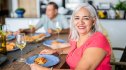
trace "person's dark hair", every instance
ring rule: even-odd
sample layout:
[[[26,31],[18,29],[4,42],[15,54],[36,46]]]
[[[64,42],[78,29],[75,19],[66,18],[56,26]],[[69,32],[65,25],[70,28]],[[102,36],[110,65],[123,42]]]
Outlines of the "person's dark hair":
[[[52,6],[56,9],[58,9],[58,5],[54,2],[49,2],[48,5],[54,5]]]

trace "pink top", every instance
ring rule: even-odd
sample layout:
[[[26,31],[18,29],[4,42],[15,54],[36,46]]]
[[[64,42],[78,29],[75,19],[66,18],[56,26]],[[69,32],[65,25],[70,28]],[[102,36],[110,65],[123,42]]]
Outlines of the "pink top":
[[[111,70],[110,62],[111,50],[109,43],[106,38],[103,34],[99,32],[95,32],[81,47],[80,48],[76,48],[77,44],[76,41],[70,41],[71,47],[70,51],[66,58],[66,61],[70,67],[71,70],[74,70],[75,69],[83,54],[83,53],[85,50],[86,49],[90,47],[95,47],[104,49],[107,53],[107,54],[101,63],[97,66],[96,70]]]

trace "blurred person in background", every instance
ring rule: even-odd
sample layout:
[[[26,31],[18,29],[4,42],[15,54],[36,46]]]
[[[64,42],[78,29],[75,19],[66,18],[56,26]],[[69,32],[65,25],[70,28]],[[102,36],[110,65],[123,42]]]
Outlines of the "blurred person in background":
[[[36,26],[32,27],[32,31],[31,29],[20,29],[20,32],[34,32],[42,27],[44,27],[45,31],[53,34],[54,33],[56,32],[57,25],[61,30],[60,34],[61,33],[68,33],[69,29],[69,25],[68,21],[64,15],[58,14],[58,5],[57,4],[53,2],[49,2],[47,5],[46,10],[46,14],[45,15],[41,15],[43,16],[41,17],[39,22],[38,22]]]
[[[45,49],[40,52],[40,54],[51,54],[55,53],[64,54],[68,54],[66,58],[66,61],[70,68],[70,70],[111,70],[110,60],[111,54],[111,50],[110,45],[107,39],[103,34],[98,22],[98,18],[95,9],[91,5],[86,3],[82,3],[75,9],[72,15],[70,22],[70,28],[69,43],[68,47],[64,48],[56,49]],[[34,63],[32,64],[30,64],[31,70],[50,70],[50,68],[47,68]],[[66,69],[57,69],[53,68],[53,70],[68,70]]]

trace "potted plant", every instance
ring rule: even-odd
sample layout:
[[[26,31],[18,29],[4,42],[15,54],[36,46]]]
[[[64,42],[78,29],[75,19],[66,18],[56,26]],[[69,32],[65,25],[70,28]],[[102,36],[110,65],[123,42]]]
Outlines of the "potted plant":
[[[25,9],[23,8],[17,8],[15,11],[18,17],[21,18],[22,18],[24,13],[25,13]]]
[[[123,2],[119,1],[118,5],[117,3],[116,6],[114,8],[116,11],[118,17],[120,18],[124,18],[124,17],[126,10],[126,1],[121,1]]]

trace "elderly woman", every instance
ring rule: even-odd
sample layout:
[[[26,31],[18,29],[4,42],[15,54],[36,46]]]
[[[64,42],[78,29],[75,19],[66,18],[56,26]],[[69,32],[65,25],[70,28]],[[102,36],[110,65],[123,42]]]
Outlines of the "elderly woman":
[[[72,15],[71,21],[70,24],[70,34],[69,39],[70,45],[69,45],[70,47],[65,48],[61,49],[53,50],[46,49],[40,52],[40,54],[52,54],[58,52],[56,53],[68,54],[66,58],[66,61],[70,68],[70,70],[111,70],[110,61],[111,51],[109,43],[105,36],[102,33],[102,31],[98,25],[98,18],[95,9],[90,5],[86,3],[82,3],[84,4],[79,5],[75,10]],[[31,64],[30,66],[32,70],[49,70],[51,69],[47,68],[40,66],[36,64]],[[55,70],[61,70],[59,69],[52,69]]]

